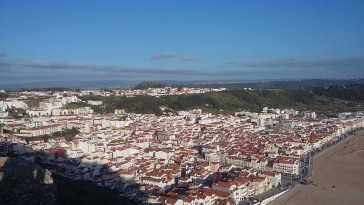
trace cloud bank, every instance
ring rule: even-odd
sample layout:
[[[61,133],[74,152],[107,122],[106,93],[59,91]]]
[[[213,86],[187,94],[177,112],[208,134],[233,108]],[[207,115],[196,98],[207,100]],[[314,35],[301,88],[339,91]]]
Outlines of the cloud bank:
[[[346,68],[363,67],[364,65],[364,57],[355,57],[351,58],[345,58],[329,59],[313,61],[308,61],[296,59],[285,59],[268,61],[260,62],[253,62],[249,63],[233,61],[227,62],[224,64],[235,65],[242,67],[256,67],[254,68],[263,67],[299,67],[303,68],[312,67],[335,67],[335,68],[339,67]]]
[[[214,79],[219,80],[240,79],[244,80],[269,79],[330,78],[364,78],[364,57],[356,57],[354,58],[328,59],[313,61],[308,61],[293,59],[265,61],[263,62],[228,62],[222,65],[211,65],[206,67],[198,66],[184,66],[181,64],[178,68],[170,67],[135,67],[119,65],[111,65],[89,64],[66,62],[58,62],[42,60],[16,60],[12,61],[4,60],[0,60],[0,82],[4,82],[43,81],[51,79],[70,80],[88,79],[89,80],[98,79],[111,80],[109,79],[132,80],[209,80]],[[185,55],[184,61],[197,61],[197,57]]]
[[[148,74],[187,74],[200,73],[193,70],[187,69],[165,68],[147,68],[131,67],[116,65],[107,65],[89,64],[85,64],[65,62],[58,62],[39,60],[35,60],[33,61],[0,61],[0,69],[3,70],[6,68],[12,68],[13,70],[26,69],[49,71],[53,71],[66,72],[70,71],[79,72],[91,72],[89,71],[100,73],[110,74],[125,73]]]
[[[184,55],[180,55],[175,52],[169,51],[165,52],[159,53],[155,55],[150,58],[152,60],[172,59],[177,59],[178,57],[181,61],[188,62],[195,62],[199,60],[199,57],[190,55],[188,54]]]

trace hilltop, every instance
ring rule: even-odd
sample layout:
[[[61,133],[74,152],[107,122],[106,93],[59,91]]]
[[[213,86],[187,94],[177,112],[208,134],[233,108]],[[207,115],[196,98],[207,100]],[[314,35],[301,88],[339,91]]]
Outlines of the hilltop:
[[[137,90],[139,90],[151,88],[162,88],[167,86],[166,84],[158,82],[150,81],[146,82],[144,82],[140,83],[132,89]]]

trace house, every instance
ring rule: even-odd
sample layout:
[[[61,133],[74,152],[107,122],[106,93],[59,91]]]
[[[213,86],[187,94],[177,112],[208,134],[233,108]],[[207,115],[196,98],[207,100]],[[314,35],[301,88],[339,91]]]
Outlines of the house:
[[[258,176],[263,177],[264,177],[268,180],[267,181],[265,188],[265,192],[266,191],[270,189],[281,185],[282,181],[282,175],[280,173],[276,172],[269,171],[265,171],[263,172],[258,174]]]
[[[301,162],[297,159],[288,159],[290,160],[283,159],[279,159],[275,161],[274,162],[273,167],[273,171],[290,174],[295,175],[299,175],[301,170]]]

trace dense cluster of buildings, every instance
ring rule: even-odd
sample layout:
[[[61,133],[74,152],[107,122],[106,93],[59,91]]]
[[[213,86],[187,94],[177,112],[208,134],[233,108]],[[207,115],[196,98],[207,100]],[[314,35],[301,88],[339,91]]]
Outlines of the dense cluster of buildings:
[[[316,113],[310,112],[301,113],[291,109],[263,109],[262,113],[240,112],[229,116],[204,113],[200,110],[179,111],[169,116],[157,116],[149,114],[118,113],[103,115],[96,114],[88,107],[64,110],[63,106],[80,100],[74,95],[53,94],[40,103],[39,108],[28,108],[21,102],[28,97],[6,100],[0,104],[0,112],[6,112],[6,104],[11,101],[15,104],[27,110],[28,116],[16,119],[3,116],[0,120],[4,129],[12,132],[0,135],[0,153],[14,152],[28,160],[39,160],[49,165],[52,172],[72,179],[91,181],[98,185],[122,191],[126,196],[140,203],[171,204],[185,205],[190,204],[235,204],[281,185],[283,174],[300,175],[303,168],[303,159],[309,153],[336,140],[344,134],[364,126],[363,113],[341,113],[340,118],[316,119]],[[51,135],[55,132],[76,128],[81,132],[68,142],[63,136],[53,137],[46,140],[38,136]],[[36,114],[35,109],[46,110],[49,114]],[[96,101],[88,103],[101,103]]]
[[[81,95],[87,95],[91,94],[105,96],[115,95],[118,96],[126,96],[131,97],[139,95],[148,95],[157,97],[165,95],[172,95],[193,94],[198,94],[210,92],[217,92],[226,90],[226,88],[193,88],[183,87],[179,88],[173,87],[165,87],[161,88],[151,88],[139,90],[89,90],[81,91]]]

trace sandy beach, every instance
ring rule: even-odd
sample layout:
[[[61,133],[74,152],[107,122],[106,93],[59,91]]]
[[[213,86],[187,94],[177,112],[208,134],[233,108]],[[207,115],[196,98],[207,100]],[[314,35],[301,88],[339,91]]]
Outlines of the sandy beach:
[[[320,205],[328,204],[333,205],[360,205],[364,204],[364,131],[360,131],[355,134],[334,147],[324,152],[315,158],[313,164],[314,162],[313,176],[309,179],[310,183],[306,185],[298,185],[287,193],[277,199],[271,204],[278,205],[297,205],[302,204],[307,205],[311,205],[315,204]]]

